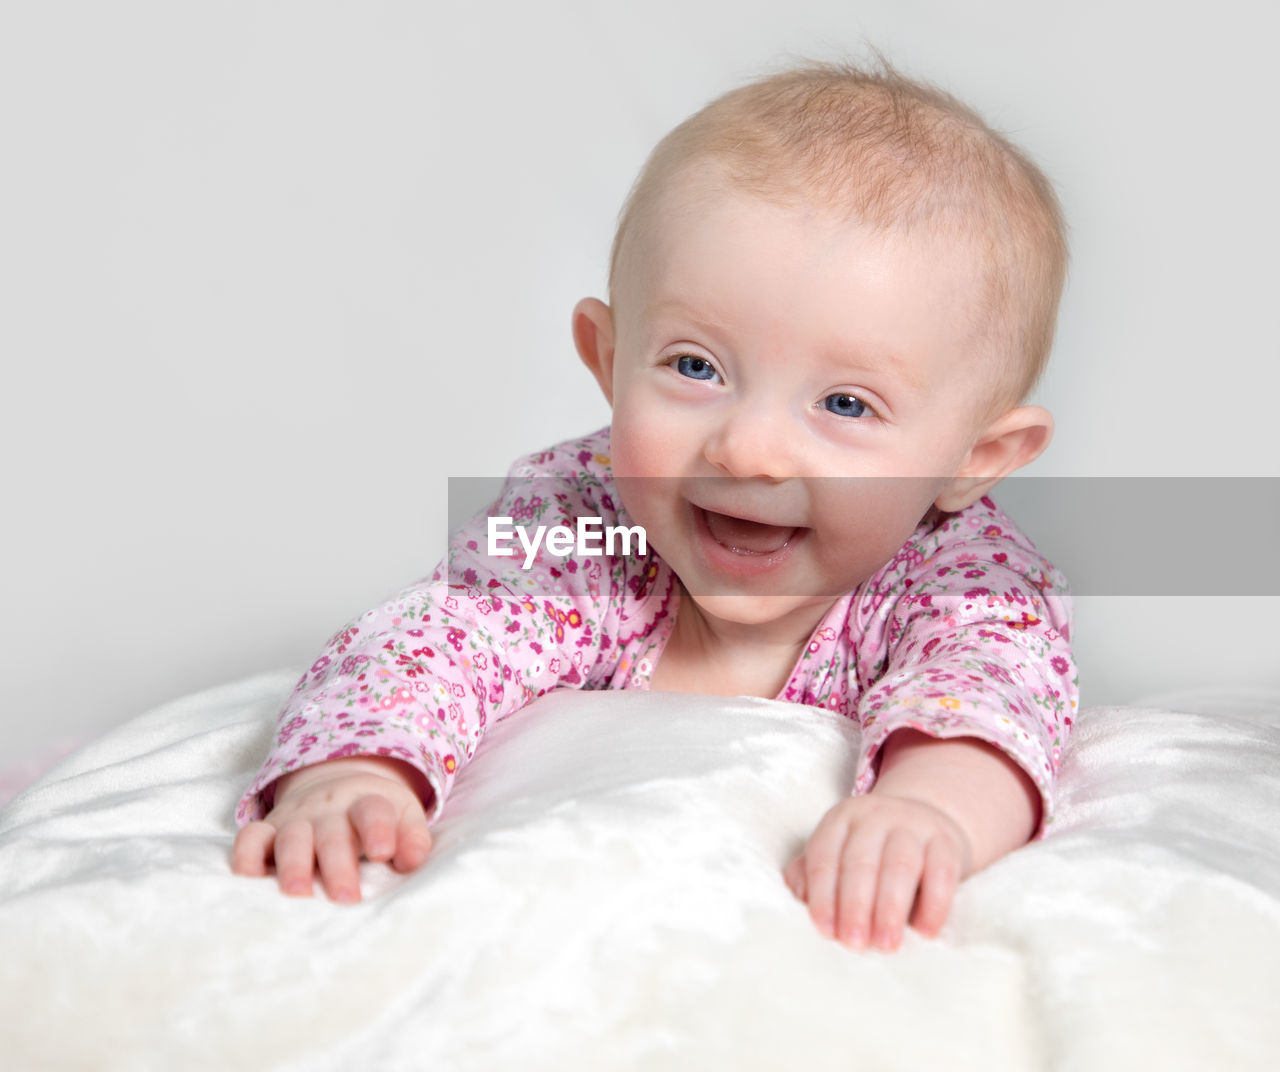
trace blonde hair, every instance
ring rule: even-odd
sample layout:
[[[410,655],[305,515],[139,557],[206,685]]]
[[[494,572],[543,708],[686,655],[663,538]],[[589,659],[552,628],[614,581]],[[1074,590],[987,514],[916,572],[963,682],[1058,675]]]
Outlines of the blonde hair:
[[[776,201],[807,200],[879,230],[911,232],[920,229],[973,243],[983,265],[982,296],[973,312],[976,339],[996,357],[994,390],[1007,405],[1026,398],[1038,380],[1049,356],[1068,258],[1063,215],[1050,182],[1030,158],[949,93],[901,75],[881,56],[876,71],[848,64],[807,63],[726,93],[678,126],[654,148],[623,205],[612,249],[609,277],[611,303],[634,240],[654,225],[653,206],[663,190],[695,164],[713,161],[736,188]]]

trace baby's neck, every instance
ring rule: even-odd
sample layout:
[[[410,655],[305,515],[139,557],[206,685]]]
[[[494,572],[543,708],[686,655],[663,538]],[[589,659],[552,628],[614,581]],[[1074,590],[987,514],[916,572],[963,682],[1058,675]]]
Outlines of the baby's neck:
[[[655,691],[673,691],[720,695],[746,695],[774,698],[781,693],[819,622],[830,608],[830,602],[801,609],[780,620],[753,625],[721,618],[704,611],[687,593],[682,593],[675,625],[649,682]]]

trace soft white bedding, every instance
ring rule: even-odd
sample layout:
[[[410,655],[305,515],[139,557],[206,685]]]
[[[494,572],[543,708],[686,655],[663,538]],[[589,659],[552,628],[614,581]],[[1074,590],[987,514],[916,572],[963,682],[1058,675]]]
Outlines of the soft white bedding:
[[[630,692],[553,694],[491,730],[436,828],[437,848],[427,867],[407,878],[364,864],[365,903],[352,907],[282,898],[273,881],[233,877],[228,867],[235,801],[257,766],[294,675],[276,673],[190,697],[133,720],[70,758],[0,812],[0,1031],[7,1069],[713,1069],[1264,1069],[1280,1061],[1280,694],[1210,698],[1189,710],[1095,709],[1082,712],[1061,775],[1061,809],[1051,835],[965,882],[939,940],[909,934],[898,954],[853,954],[818,936],[778,873],[827,807],[850,787],[851,723],[833,715],[773,702]]]

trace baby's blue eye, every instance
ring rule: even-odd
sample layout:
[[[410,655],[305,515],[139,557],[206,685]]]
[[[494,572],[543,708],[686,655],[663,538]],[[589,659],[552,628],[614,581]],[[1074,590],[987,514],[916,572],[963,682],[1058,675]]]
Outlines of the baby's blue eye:
[[[694,355],[680,355],[675,364],[676,369],[681,375],[698,380],[711,380],[717,378],[718,374],[712,364],[704,358]]]
[[[843,393],[838,393],[827,396],[824,400],[824,405],[827,410],[840,416],[854,418],[861,417],[870,412],[868,407],[859,399],[852,395]]]

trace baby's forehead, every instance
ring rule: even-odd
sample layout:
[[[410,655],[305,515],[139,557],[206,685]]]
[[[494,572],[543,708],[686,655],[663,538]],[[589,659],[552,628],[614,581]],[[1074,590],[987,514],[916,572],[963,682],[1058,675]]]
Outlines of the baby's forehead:
[[[709,168],[675,175],[651,206],[650,218],[641,222],[629,262],[645,292],[651,295],[670,291],[673,277],[682,282],[692,274],[702,278],[719,262],[737,269],[746,249],[754,249],[750,238],[763,233],[778,236],[782,244],[830,257],[874,247],[887,272],[920,273],[922,264],[938,268],[929,272],[929,283],[976,303],[984,300],[991,237],[983,233],[980,219],[923,218],[887,225],[874,221],[823,192],[795,185],[760,191]]]
[[[779,175],[767,184],[748,182],[715,161],[697,161],[670,175],[657,192],[641,230],[662,238],[667,245],[675,244],[693,221],[702,219],[711,212],[729,208],[744,229],[750,226],[753,218],[768,217],[790,223],[795,230],[825,229],[834,234],[856,231],[883,243],[926,247],[953,257],[965,256],[981,259],[997,240],[984,207],[954,197],[931,207],[916,207],[897,215],[888,213],[868,214],[858,199],[849,197],[846,188],[832,189]]]
[[[648,237],[624,270],[635,277],[623,281],[621,316],[647,337],[669,327],[678,333],[687,323],[724,327],[723,337],[739,337],[755,312],[771,305],[775,292],[766,285],[779,280],[771,264],[752,265],[749,257],[768,261],[768,248],[752,240],[762,234],[798,237],[790,253],[799,250],[798,272],[811,251],[815,264],[840,272],[844,255],[856,260],[866,247],[872,247],[889,308],[910,299],[920,313],[945,307],[956,356],[930,366],[930,374],[962,365],[971,372],[981,365],[984,381],[989,380],[989,334],[999,310],[994,310],[982,236],[917,220],[913,227],[883,228],[797,189],[779,196],[752,191],[716,175],[698,174],[673,184],[653,206],[655,218],[646,229]],[[831,311],[831,351],[838,352],[843,331],[857,338],[858,316],[843,315],[844,292],[815,286],[803,311],[783,301],[771,310],[773,322],[796,330],[796,338],[812,338],[809,326]],[[883,350],[909,352],[909,330],[894,338],[894,327],[912,318],[908,315],[880,320]]]

